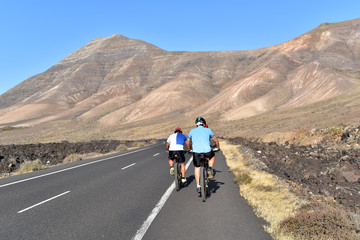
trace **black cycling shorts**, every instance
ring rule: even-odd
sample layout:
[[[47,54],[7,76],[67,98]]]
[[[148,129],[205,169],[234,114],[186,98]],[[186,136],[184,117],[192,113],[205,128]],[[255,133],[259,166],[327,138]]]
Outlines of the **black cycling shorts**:
[[[168,157],[169,159],[173,159],[174,154],[178,154],[179,156],[179,161],[180,163],[184,163],[185,162],[185,158],[184,151],[169,151],[169,155]]]
[[[215,156],[215,154],[213,150],[211,150],[211,155],[210,159]]]
[[[201,165],[201,160],[200,155],[203,153],[193,153],[193,165],[196,167],[200,167]],[[211,159],[214,155],[212,152],[207,152],[209,153],[204,153],[205,158]]]

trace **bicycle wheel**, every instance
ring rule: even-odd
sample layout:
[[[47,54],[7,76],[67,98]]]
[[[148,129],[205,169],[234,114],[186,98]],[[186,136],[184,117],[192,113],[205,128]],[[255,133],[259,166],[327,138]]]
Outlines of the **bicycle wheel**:
[[[207,193],[206,180],[206,174],[205,170],[206,171],[204,167],[202,166],[201,165],[200,172],[200,179],[201,193],[202,201],[205,202],[207,197]]]
[[[174,166],[174,171],[175,183],[176,191],[179,191],[180,189],[180,182],[181,180],[179,175],[180,175],[179,169],[179,165],[177,161],[175,159],[174,163],[173,168]]]
[[[209,185],[210,181],[207,177],[205,180],[206,190],[207,197],[211,196],[210,195],[210,186]]]

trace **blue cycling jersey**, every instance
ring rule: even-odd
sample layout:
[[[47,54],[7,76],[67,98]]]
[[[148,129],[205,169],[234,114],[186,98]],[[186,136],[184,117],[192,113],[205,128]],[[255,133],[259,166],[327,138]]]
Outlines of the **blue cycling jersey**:
[[[202,126],[198,126],[198,127],[191,130],[188,136],[192,141],[192,146],[193,152],[198,153],[206,153],[211,151],[210,140],[210,138],[214,137],[214,133],[208,128],[206,128]]]

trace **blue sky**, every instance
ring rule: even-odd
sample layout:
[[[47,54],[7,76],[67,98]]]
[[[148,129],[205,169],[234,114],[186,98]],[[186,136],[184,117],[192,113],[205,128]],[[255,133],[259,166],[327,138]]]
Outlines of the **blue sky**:
[[[1,0],[0,5],[0,95],[30,77],[43,72],[92,40],[99,37],[108,37],[114,34],[120,34],[127,37],[146,41],[168,51],[205,51],[228,50],[245,50],[261,48],[283,43],[300,35],[316,27],[325,22],[337,22],[360,18],[360,0],[304,0],[300,1],[278,0],[254,0],[250,1],[240,0],[136,0],[103,0],[99,1],[91,0],[84,1],[80,0]]]

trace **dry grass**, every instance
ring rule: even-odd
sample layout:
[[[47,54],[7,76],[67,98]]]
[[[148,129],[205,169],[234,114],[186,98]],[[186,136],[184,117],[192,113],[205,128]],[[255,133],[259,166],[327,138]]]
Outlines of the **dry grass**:
[[[116,149],[115,151],[118,152],[124,151],[128,150],[128,147],[124,144],[120,144]]]
[[[266,220],[270,224],[265,228],[273,237],[278,232],[278,228],[281,222],[288,217],[293,215],[300,206],[306,202],[304,201],[290,191],[287,185],[272,175],[255,169],[256,162],[249,158],[245,158],[238,149],[238,146],[229,144],[222,140],[221,144],[221,148],[231,172],[235,175],[235,181],[240,185],[240,193],[249,203],[255,210],[258,215]]]
[[[86,159],[105,156],[112,154],[116,152],[120,152],[122,150],[115,150],[117,151],[106,153],[99,153],[93,152],[95,153],[78,154],[71,154],[66,157],[63,161],[62,163],[64,164],[74,162],[80,161]],[[124,150],[126,150],[125,148]]]
[[[134,142],[131,146],[131,148],[138,148],[145,147],[146,144],[143,142]]]
[[[80,160],[84,159],[84,154],[71,154],[67,156],[63,161],[64,164],[73,162],[82,161]]]
[[[145,142],[137,141],[136,141],[131,144],[131,147],[126,146],[126,144],[121,144],[115,149],[116,150],[111,152],[102,154],[103,153],[97,153],[77,154],[71,154],[66,157],[63,161],[63,163],[68,163],[73,162],[80,161],[84,159],[99,157],[110,155],[118,152],[127,151],[127,150],[139,148],[147,146]],[[153,144],[157,142],[156,141],[152,141]]]

